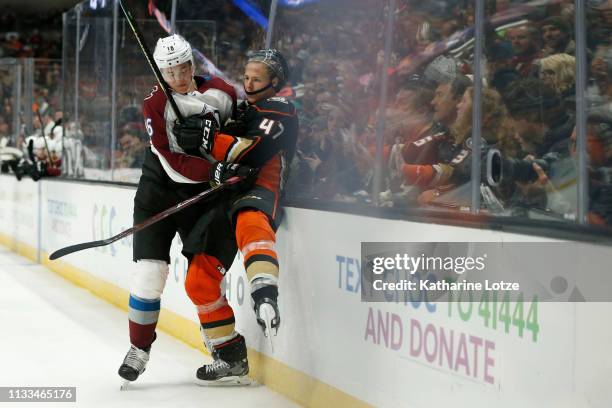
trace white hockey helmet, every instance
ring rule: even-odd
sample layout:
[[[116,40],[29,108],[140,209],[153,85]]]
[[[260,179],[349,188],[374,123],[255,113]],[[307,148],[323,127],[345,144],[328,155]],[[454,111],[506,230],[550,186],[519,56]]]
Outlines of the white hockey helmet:
[[[173,67],[184,63],[190,61],[194,68],[194,63],[192,51],[190,44],[182,36],[175,34],[170,36],[158,39],[153,55],[155,61],[160,69]]]

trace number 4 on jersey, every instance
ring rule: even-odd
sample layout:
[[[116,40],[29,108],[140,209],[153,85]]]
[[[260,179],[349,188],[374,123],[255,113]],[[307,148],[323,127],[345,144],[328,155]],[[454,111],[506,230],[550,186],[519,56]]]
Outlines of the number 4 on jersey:
[[[264,118],[261,123],[259,127],[260,129],[264,130],[265,135],[269,135],[273,126],[275,122],[274,120],[269,120],[271,119]]]

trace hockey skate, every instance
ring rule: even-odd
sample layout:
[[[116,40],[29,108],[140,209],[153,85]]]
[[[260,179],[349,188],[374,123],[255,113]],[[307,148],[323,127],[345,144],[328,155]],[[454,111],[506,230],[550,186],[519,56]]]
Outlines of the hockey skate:
[[[214,360],[212,364],[204,365],[198,369],[196,375],[199,385],[214,386],[230,386],[251,385],[252,381],[247,375],[249,371],[245,338],[239,334],[238,337],[224,344],[217,346],[213,346],[211,353]],[[207,343],[207,348],[210,350]]]
[[[277,303],[278,293],[278,288],[276,284],[260,282],[261,279],[254,279],[251,284],[253,290],[251,294],[254,304],[254,309],[258,323],[262,328],[264,332],[264,336],[268,339],[268,343],[272,352],[274,351],[272,336],[276,336],[280,325],[280,315]]]
[[[149,359],[151,346],[143,350],[131,345],[129,350],[124,359],[123,364],[119,367],[118,373],[125,381],[122,383],[121,390],[125,390],[129,383],[134,381],[145,371],[146,365]]]

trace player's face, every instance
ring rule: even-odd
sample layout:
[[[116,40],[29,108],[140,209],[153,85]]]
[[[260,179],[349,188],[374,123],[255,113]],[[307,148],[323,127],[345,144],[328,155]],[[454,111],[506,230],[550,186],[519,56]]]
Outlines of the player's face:
[[[175,67],[165,68],[161,70],[163,78],[172,89],[179,93],[186,93],[192,90],[193,78],[193,69],[190,61],[176,66]]]
[[[270,84],[271,80],[269,71],[263,63],[255,62],[251,62],[245,67],[244,80],[243,78],[244,89],[248,92],[256,92],[264,88]],[[272,96],[275,92],[273,88],[269,88],[262,92],[252,95],[247,95],[248,102],[253,103],[265,98]]]

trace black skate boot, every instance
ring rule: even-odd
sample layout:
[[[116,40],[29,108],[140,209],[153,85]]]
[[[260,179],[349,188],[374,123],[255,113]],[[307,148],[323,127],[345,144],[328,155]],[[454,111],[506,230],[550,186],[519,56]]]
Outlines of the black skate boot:
[[[135,381],[145,370],[149,358],[151,346],[144,350],[143,350],[131,345],[130,349],[126,355],[123,362],[118,371],[119,375],[126,380],[131,381]]]
[[[133,345],[131,345],[129,350],[125,357],[123,362],[118,371],[118,374],[125,380],[124,387],[128,382],[134,381],[145,371],[146,365],[149,359],[150,355],[151,346],[144,349],[140,349]],[[155,333],[153,340],[154,342],[157,337]]]
[[[276,335],[280,324],[280,315],[277,302],[278,296],[278,287],[276,283],[264,278],[256,278],[251,283],[252,290],[251,297],[252,295],[254,309],[258,323],[262,328],[266,337],[270,337],[272,334]]]
[[[247,376],[249,370],[247,356],[247,351],[244,336],[238,335],[237,337],[217,346],[212,346],[211,354],[214,359],[213,363],[200,367],[197,371],[196,376],[202,385],[248,385],[252,382]]]

